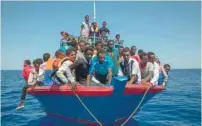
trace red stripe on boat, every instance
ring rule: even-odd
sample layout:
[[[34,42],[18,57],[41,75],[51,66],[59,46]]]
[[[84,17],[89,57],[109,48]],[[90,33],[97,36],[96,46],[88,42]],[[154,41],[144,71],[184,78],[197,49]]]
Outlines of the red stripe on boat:
[[[93,125],[100,126],[99,123],[85,120],[79,119],[74,118],[61,115],[49,112],[46,111],[47,114],[53,116],[58,117],[56,118],[60,118],[66,120],[70,120],[75,122],[79,122],[80,123]],[[103,124],[102,124],[102,126],[107,126]]]
[[[47,86],[37,86],[32,90],[30,87],[27,91],[27,93],[34,95],[53,95],[51,94],[60,95],[75,95],[71,90],[70,86],[67,84],[63,85],[59,85]],[[87,87],[79,85],[77,88],[76,93],[80,96],[109,96],[113,94],[113,87],[109,87],[91,86]],[[126,87],[124,91],[124,94],[144,94],[148,87],[140,84],[128,84],[130,85],[126,85]],[[166,88],[163,86],[153,86],[149,91],[149,93],[156,93],[160,92]]]

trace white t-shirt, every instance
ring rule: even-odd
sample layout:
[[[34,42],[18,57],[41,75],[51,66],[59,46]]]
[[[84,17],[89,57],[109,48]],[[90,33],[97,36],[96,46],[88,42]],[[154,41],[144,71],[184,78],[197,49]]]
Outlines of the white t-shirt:
[[[81,32],[81,36],[89,37],[87,36],[89,36],[90,28],[90,21],[88,24],[84,21],[85,22],[82,22]]]

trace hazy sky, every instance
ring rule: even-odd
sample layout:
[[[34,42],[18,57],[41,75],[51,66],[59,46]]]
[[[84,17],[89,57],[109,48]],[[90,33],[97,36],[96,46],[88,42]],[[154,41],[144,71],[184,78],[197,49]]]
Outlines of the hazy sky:
[[[110,38],[114,38],[116,33],[120,33],[122,38],[125,42],[125,46],[129,46],[136,45],[137,49],[142,49],[146,51],[153,51],[161,60],[162,64],[169,63],[172,68],[200,68],[201,64],[201,55],[200,51],[201,47],[200,42],[201,18],[200,2],[133,2],[96,2],[97,16],[97,20],[100,26],[103,20],[107,21],[108,27],[111,31]],[[59,48],[60,37],[60,31],[64,30],[78,37],[82,20],[83,21],[86,14],[90,15],[91,23],[93,20],[93,2],[29,2],[23,1],[25,2],[2,2],[2,32],[1,51],[2,49],[1,58],[1,69],[22,69],[23,60],[28,59],[33,60],[33,59],[42,57],[43,53],[48,52],[52,54]]]

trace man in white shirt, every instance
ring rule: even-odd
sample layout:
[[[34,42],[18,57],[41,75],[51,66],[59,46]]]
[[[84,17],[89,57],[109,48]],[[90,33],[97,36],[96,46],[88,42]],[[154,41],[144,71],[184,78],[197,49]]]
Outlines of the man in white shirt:
[[[151,80],[150,81],[151,84],[154,85],[158,85],[159,73],[159,66],[155,60],[155,54],[152,52],[148,52],[148,61],[152,63],[153,65],[153,76]]]
[[[85,21],[83,21],[81,26],[80,35],[85,38],[88,38],[89,36],[90,28],[89,15],[86,15],[85,17]]]
[[[122,76],[120,75],[128,76],[129,79],[128,84],[130,84],[139,83],[141,80],[141,75],[138,62],[135,60],[131,58],[130,57],[130,49],[128,48],[124,48],[123,51],[123,59],[124,59],[120,64],[119,72],[118,75]]]

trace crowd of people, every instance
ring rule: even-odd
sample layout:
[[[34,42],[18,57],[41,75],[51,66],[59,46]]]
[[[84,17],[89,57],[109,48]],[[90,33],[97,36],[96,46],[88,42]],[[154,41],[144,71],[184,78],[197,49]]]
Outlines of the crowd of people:
[[[103,22],[103,28],[98,29],[96,21],[90,25],[89,20],[89,16],[87,15],[84,22],[82,22],[80,33],[81,37],[77,39],[70,35],[66,32],[61,32],[62,38],[60,44],[60,49],[55,52],[55,56],[53,58],[49,53],[45,53],[42,58],[37,58],[32,62],[33,66],[31,66],[30,60],[25,60],[24,63],[23,76],[27,84],[23,87],[21,97],[21,101],[17,108],[18,109],[23,108],[26,95],[26,91],[29,87],[33,88],[37,85],[41,86],[45,85],[62,84],[70,84],[73,91],[78,85],[89,86],[109,86],[113,77],[118,76],[127,76],[128,80],[127,84],[131,84],[156,85],[166,85],[168,78],[168,72],[170,69],[170,65],[166,63],[163,67],[158,59],[157,60],[154,52],[146,52],[141,49],[137,50],[136,46],[130,47],[132,48],[124,47],[122,42],[120,40],[120,36],[118,33],[115,37],[115,40],[108,40],[107,36],[110,32],[108,28],[106,28],[106,22]],[[93,45],[90,42],[91,36],[96,36],[102,39],[97,39]]]

